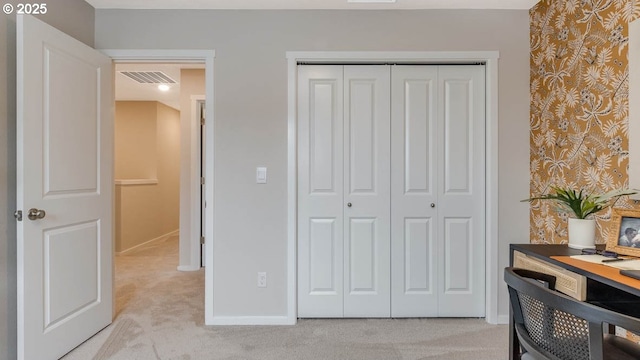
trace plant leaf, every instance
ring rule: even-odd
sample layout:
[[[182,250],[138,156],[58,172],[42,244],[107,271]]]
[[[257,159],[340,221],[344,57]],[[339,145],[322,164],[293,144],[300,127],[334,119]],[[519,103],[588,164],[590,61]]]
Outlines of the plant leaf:
[[[633,189],[616,189],[600,195],[596,195],[586,194],[583,190],[577,191],[573,189],[566,189],[552,185],[552,193],[526,199],[521,201],[550,200],[556,201],[559,208],[569,210],[579,219],[583,219],[604,209],[612,205],[621,196],[637,194],[640,191]]]

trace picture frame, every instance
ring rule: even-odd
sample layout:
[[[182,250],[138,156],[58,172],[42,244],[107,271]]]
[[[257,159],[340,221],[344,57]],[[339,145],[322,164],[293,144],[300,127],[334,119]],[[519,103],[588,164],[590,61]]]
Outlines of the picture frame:
[[[626,255],[640,257],[640,210],[618,209],[614,208],[612,211],[611,226],[606,245],[606,250],[615,252],[621,255]]]

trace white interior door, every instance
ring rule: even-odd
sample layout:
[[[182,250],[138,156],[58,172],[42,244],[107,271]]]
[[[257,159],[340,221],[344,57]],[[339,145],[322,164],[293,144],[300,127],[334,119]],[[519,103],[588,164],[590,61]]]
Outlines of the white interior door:
[[[298,302],[298,317],[343,317],[343,245],[343,219],[345,207],[343,185],[343,66],[298,66],[298,144],[299,148],[298,171]]]
[[[17,221],[18,333],[18,359],[57,359],[112,322],[113,309],[112,282],[113,145],[112,92],[112,71],[110,59],[74,39],[30,16],[18,16],[17,37],[17,113],[17,206],[23,213],[22,221]],[[28,217],[29,209],[33,209],[34,220]]]
[[[344,317],[390,317],[390,311],[390,112],[390,81],[389,66],[378,65],[374,66],[344,66],[344,199],[342,204],[344,211]]]
[[[485,75],[484,66],[440,66],[438,72],[438,87],[440,96],[438,110],[438,122],[442,127],[441,131],[443,144],[439,161],[437,210],[439,225],[438,236],[441,240],[437,255],[442,260],[439,266],[439,316],[478,317],[485,317],[485,189]]]

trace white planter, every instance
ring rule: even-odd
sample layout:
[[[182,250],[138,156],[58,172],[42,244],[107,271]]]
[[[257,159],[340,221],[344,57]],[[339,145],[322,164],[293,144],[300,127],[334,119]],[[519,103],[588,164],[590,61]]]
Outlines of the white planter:
[[[568,218],[568,234],[569,240],[568,247],[576,249],[595,248],[595,219],[584,219]]]

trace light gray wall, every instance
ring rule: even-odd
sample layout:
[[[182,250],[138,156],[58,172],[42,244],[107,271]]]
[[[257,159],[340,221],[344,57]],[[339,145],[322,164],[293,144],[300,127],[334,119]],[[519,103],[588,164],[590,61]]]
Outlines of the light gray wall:
[[[109,49],[215,49],[215,147],[214,316],[285,316],[287,309],[286,289],[287,109],[287,70],[285,51],[499,51],[499,168],[499,217],[500,270],[507,265],[509,242],[528,242],[529,206],[517,201],[528,196],[529,182],[529,11],[450,11],[219,11],[97,10],[95,47]],[[255,185],[255,166],[268,166],[268,185]],[[256,288],[257,271],[268,272],[268,288]],[[500,290],[500,314],[506,319],[507,311],[506,290]]]
[[[13,359],[17,358],[16,349],[16,230],[13,214],[15,207],[16,186],[15,182],[16,170],[15,164],[16,154],[16,126],[15,122],[16,114],[16,18],[15,14],[8,16],[3,13],[0,17],[0,359]],[[38,18],[80,40],[89,45],[93,45],[95,9],[83,0],[57,0],[48,4],[48,13]],[[18,1],[3,1],[15,5]]]

